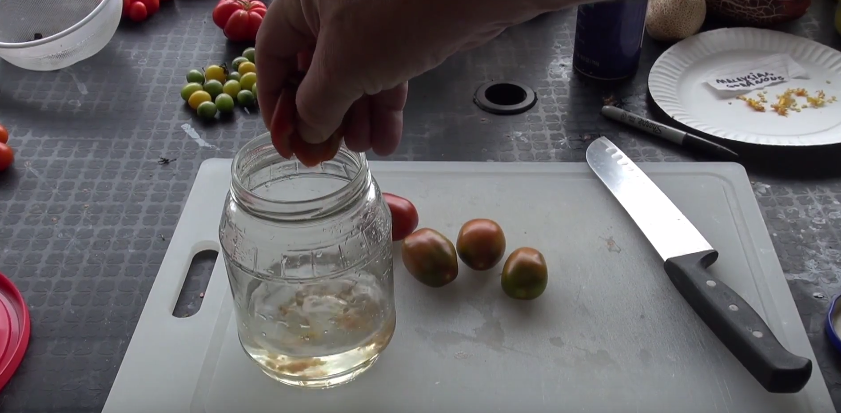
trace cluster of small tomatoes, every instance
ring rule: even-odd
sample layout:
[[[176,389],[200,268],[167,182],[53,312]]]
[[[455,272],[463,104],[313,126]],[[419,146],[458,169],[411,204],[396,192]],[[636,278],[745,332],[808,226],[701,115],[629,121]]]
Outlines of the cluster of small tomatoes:
[[[159,11],[161,0],[123,0],[122,15],[129,18],[134,21],[138,22],[146,20]]]
[[[440,288],[454,281],[459,274],[459,259],[469,268],[478,272],[488,272],[500,263],[506,252],[506,241],[503,229],[496,221],[482,218],[470,220],[463,224],[458,234],[455,245],[445,236],[436,230],[428,228],[416,229],[419,223],[419,216],[416,208],[409,200],[393,194],[384,193],[384,198],[392,215],[392,241],[402,241],[401,254],[404,265],[408,271],[416,280],[429,287]],[[544,255],[534,248],[523,247],[515,250],[509,255],[502,268],[501,285],[503,292],[511,298],[522,300],[532,300],[543,294],[548,284],[548,270]]]
[[[8,130],[2,125],[0,125],[0,172],[5,170],[14,163],[14,152],[8,144],[9,136]]]

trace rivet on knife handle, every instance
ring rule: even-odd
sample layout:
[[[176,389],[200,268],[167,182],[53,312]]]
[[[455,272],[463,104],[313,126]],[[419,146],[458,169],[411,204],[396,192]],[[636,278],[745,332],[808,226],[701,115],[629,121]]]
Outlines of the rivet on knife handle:
[[[671,258],[665,261],[664,267],[673,284],[708,327],[714,332],[719,339],[767,391],[775,393],[792,393],[800,391],[809,381],[812,371],[812,363],[810,359],[795,355],[786,350],[773,334],[765,322],[745,300],[725,284],[711,275],[707,269],[717,258],[718,254],[715,250]]]
[[[591,143],[586,152],[587,163],[628,213],[660,255],[669,278],[693,309],[719,339],[767,391],[777,393],[788,393],[800,391],[811,377],[812,367],[811,360],[790,353],[780,343],[763,320],[749,304],[733,290],[710,274],[706,269],[717,259],[718,254],[703,236],[671,201],[634,162],[606,138],[602,137]]]

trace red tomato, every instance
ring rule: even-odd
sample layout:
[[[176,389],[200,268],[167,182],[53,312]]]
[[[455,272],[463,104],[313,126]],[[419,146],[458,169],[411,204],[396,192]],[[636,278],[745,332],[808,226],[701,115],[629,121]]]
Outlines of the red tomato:
[[[224,35],[230,40],[235,42],[246,41],[252,41],[256,40],[256,36],[263,19],[262,15],[254,11],[249,11],[239,10],[234,12],[228,20],[223,30]]]
[[[383,193],[383,197],[389,207],[392,217],[392,241],[398,241],[402,240],[415,231],[419,223],[419,218],[417,210],[413,204],[409,200],[393,194],[387,193]]]
[[[9,135],[9,134],[6,128],[2,125],[0,125],[0,143],[4,144],[8,143]]]
[[[132,3],[129,8],[129,18],[134,21],[139,22],[144,20],[148,17],[148,13],[147,8],[142,2],[138,1]]]
[[[160,0],[123,0],[123,7],[122,12],[123,16],[126,16],[135,21],[141,21],[145,20],[150,16],[156,13],[160,7]],[[140,6],[137,6],[139,2]]]
[[[221,0],[214,9],[212,14],[213,20],[217,27],[221,28],[228,39],[232,41],[254,41],[258,30],[266,13],[266,7],[264,3],[254,0]]]
[[[147,11],[147,15],[150,16],[154,14],[158,11],[160,7],[160,3],[159,0],[135,0],[141,2],[146,6]]]
[[[14,153],[12,149],[7,145],[3,143],[0,143],[0,171],[6,170],[10,166],[11,166],[14,161]]]

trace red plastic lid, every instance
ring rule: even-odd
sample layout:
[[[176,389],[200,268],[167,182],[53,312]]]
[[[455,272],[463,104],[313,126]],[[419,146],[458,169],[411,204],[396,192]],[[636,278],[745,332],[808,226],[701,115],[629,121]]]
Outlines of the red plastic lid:
[[[30,335],[30,314],[21,294],[12,282],[0,272],[0,390],[4,387],[14,374],[21,362],[28,346]]]

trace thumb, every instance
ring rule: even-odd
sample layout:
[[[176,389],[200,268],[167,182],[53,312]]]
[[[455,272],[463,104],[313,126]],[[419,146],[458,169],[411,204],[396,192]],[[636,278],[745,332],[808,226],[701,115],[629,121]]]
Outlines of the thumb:
[[[324,142],[339,128],[343,119],[353,103],[363,95],[362,89],[342,67],[349,67],[349,63],[343,62],[335,50],[331,50],[331,41],[323,36],[319,36],[311,65],[297,91],[296,104],[298,114],[297,125],[298,133],[304,141],[313,144]]]

